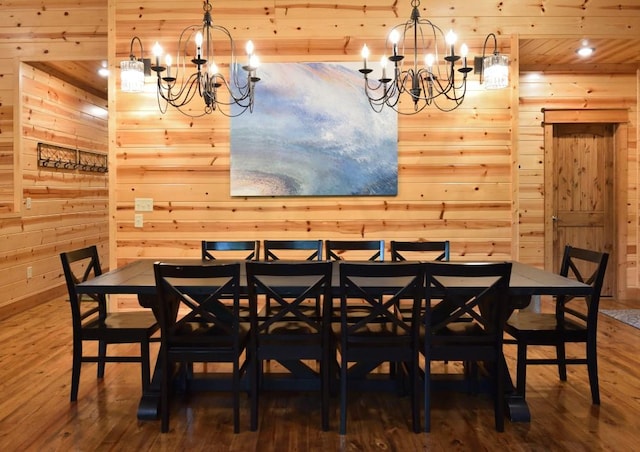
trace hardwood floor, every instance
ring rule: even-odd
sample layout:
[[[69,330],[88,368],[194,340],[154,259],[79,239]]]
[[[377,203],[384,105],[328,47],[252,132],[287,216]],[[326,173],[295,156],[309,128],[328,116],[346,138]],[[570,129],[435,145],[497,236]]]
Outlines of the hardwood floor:
[[[437,394],[434,399],[431,433],[411,433],[409,400],[394,393],[354,393],[349,404],[347,436],[338,435],[338,399],[332,400],[331,432],[321,432],[318,393],[264,393],[260,400],[260,427],[258,432],[249,432],[248,400],[242,399],[241,434],[232,434],[231,399],[227,393],[199,393],[177,400],[172,407],[170,432],[161,435],[159,421],[137,421],[136,410],[140,393],[139,366],[131,364],[110,364],[101,383],[95,377],[95,365],[84,364],[77,404],[69,403],[71,352],[71,330],[68,307],[62,297],[2,321],[0,327],[0,451],[132,450],[303,451],[353,451],[482,450],[547,451],[636,450],[640,441],[640,370],[636,351],[640,345],[640,331],[603,315],[599,324],[599,368],[602,403],[600,407],[591,405],[586,369],[582,366],[569,368],[568,382],[561,384],[553,367],[540,366],[529,369],[527,398],[533,415],[531,424],[506,422],[505,433],[495,433],[492,404],[486,396],[449,393]],[[515,347],[509,346],[506,352],[510,370],[515,368]],[[603,307],[612,308],[620,303],[603,299]]]

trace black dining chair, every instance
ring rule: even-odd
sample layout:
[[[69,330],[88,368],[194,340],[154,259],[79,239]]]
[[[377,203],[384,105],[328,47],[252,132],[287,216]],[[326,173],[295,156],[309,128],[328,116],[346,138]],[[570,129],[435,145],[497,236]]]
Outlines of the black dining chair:
[[[419,318],[424,289],[424,277],[423,266],[419,263],[365,262],[341,262],[339,266],[340,280],[340,323],[335,326],[336,332],[339,336],[338,347],[340,358],[340,434],[346,434],[347,416],[347,399],[351,378],[365,378],[370,372],[384,363],[395,363],[404,372],[398,373],[398,377],[406,377],[409,382],[413,430],[419,433],[418,374],[418,344]],[[413,308],[409,314],[399,312],[394,308],[400,300],[412,300]],[[359,303],[361,313],[358,317],[349,315],[349,306],[355,299]]]
[[[252,334],[249,352],[251,359],[255,361],[251,384],[256,397],[252,397],[251,410],[251,428],[257,428],[258,418],[258,384],[263,380],[263,361],[276,360],[289,370],[294,378],[309,379],[318,383],[321,395],[322,430],[329,430],[329,389],[330,377],[335,371],[335,342],[332,337],[330,316],[332,303],[331,289],[332,263],[314,261],[286,262],[282,261],[268,262],[246,262],[246,269]],[[259,297],[263,294],[270,298],[275,307],[265,315],[258,316]],[[318,370],[301,360],[307,360],[317,363]],[[312,309],[307,309],[310,304],[314,305]],[[299,413],[302,417],[307,413]]]
[[[384,240],[326,240],[325,245],[327,260],[339,260],[380,261],[384,261],[384,252],[385,244]]]
[[[260,260],[260,240],[232,241],[207,241],[203,240],[201,244],[201,256],[203,260],[229,259],[252,260]]]
[[[392,261],[450,261],[450,242],[448,241],[390,241],[390,252]]]
[[[263,243],[265,261],[270,261],[285,260],[289,261],[296,260],[321,261],[323,257],[323,240],[264,240]],[[266,296],[264,308],[268,312],[270,312],[272,304],[269,296]],[[320,308],[320,303],[311,303],[310,308]],[[316,315],[320,315],[319,310]]]
[[[396,262],[407,261],[419,261],[423,262],[434,261],[450,261],[450,246],[449,241],[390,241],[390,248],[391,260]]]
[[[592,295],[584,297],[561,296],[555,297],[555,312],[536,312],[529,310],[521,310],[513,313],[505,325],[505,331],[514,338],[517,345],[517,377],[516,388],[519,395],[525,396],[527,365],[557,365],[560,381],[567,381],[566,365],[587,365],[593,405],[600,403],[597,363],[597,323],[599,302],[608,259],[607,253],[566,246],[564,252],[560,271],[561,275],[592,286]],[[556,348],[556,358],[528,358],[527,353],[529,346],[551,346]],[[584,357],[567,358],[565,347],[566,343],[584,343],[586,348]]]
[[[323,258],[323,240],[263,240],[264,258],[266,261],[287,260],[317,260],[321,261]]]
[[[159,327],[153,314],[149,311],[123,312],[109,312],[105,295],[99,294],[77,294],[76,285],[89,280],[102,274],[98,251],[96,246],[89,247],[61,253],[60,256],[68,292],[71,311],[73,342],[73,356],[70,400],[74,403],[77,399],[82,363],[87,362],[97,363],[97,377],[102,380],[105,370],[105,364],[109,362],[129,362],[140,363],[141,371],[142,391],[148,386],[150,381],[149,344],[153,335]],[[140,353],[136,355],[107,354],[108,344],[132,344],[139,343]],[[98,346],[97,355],[88,355],[83,352],[84,342],[97,342]]]
[[[509,283],[512,263],[484,263],[478,264],[462,263],[461,264],[425,262],[425,305],[421,336],[422,350],[424,357],[424,387],[425,431],[429,432],[431,425],[431,403],[432,383],[431,362],[436,361],[462,361],[468,366],[474,366],[478,363],[489,364],[488,370],[493,384],[493,391],[496,431],[504,431],[504,402],[506,370],[503,354],[503,331],[509,305]],[[440,303],[444,303],[448,308],[444,316],[440,309],[437,317],[433,316],[434,310]],[[472,319],[467,322],[458,321],[463,315]]]
[[[218,362],[231,363],[231,391],[233,399],[233,417],[234,433],[239,432],[241,380],[242,375],[248,371],[249,365],[246,352],[249,341],[249,328],[246,322],[241,321],[239,289],[240,283],[240,263],[212,265],[178,265],[163,263],[155,263],[154,270],[158,300],[157,313],[161,331],[161,346],[159,359],[161,367],[161,393],[160,404],[161,432],[167,432],[169,428],[170,396],[176,364],[186,365],[196,363]],[[254,398],[255,394],[249,389],[249,397]]]

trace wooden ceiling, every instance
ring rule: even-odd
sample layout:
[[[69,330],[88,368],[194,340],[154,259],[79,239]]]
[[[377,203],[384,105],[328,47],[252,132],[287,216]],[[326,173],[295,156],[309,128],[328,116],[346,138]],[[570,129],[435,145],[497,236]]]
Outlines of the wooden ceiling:
[[[596,49],[590,58],[583,58],[577,55],[576,51],[581,45],[581,40],[572,38],[546,38],[542,39],[530,38],[520,40],[520,68],[521,72],[538,71],[572,73],[634,73],[640,69],[640,39],[593,39],[588,42],[589,46]],[[86,61],[64,61],[32,62],[31,64],[102,98],[107,100],[107,79],[97,74],[104,60],[88,60]]]
[[[105,60],[84,60],[82,61],[51,61],[27,62],[31,65],[41,70],[57,77],[72,85],[76,86],[101,98],[106,100],[108,96],[108,78],[99,75],[98,72]]]
[[[521,39],[519,48],[520,56],[520,72],[537,71],[572,73],[635,73],[640,67],[640,39],[610,39],[602,38],[588,40],[588,46],[595,49],[594,53],[588,58],[584,58],[577,55],[576,51],[582,44],[581,39],[554,39],[547,38],[543,39]]]

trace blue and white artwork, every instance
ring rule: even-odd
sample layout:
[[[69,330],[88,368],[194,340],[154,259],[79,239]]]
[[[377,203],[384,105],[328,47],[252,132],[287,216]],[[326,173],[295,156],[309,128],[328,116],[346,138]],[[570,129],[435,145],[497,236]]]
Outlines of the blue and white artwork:
[[[318,196],[397,195],[398,175],[397,148],[397,113],[389,108],[378,114],[371,108],[365,95],[363,78],[357,69],[357,64],[331,63],[269,63],[260,65],[258,75],[262,80],[256,84],[254,112],[231,118],[231,196]]]

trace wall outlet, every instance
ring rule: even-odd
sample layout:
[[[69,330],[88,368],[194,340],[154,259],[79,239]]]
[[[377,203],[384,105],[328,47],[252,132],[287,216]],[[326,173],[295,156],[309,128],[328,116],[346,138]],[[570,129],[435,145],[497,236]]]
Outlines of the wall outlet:
[[[28,266],[26,270],[26,275],[27,279],[31,279],[33,276],[33,270],[32,266]]]
[[[151,198],[135,198],[135,211],[142,212],[149,212],[153,211],[153,199]]]
[[[25,206],[27,210],[30,210],[32,207],[32,199],[29,197],[28,196],[25,200]]]
[[[143,226],[143,214],[135,214],[134,217],[134,227],[138,228],[142,228]]]

